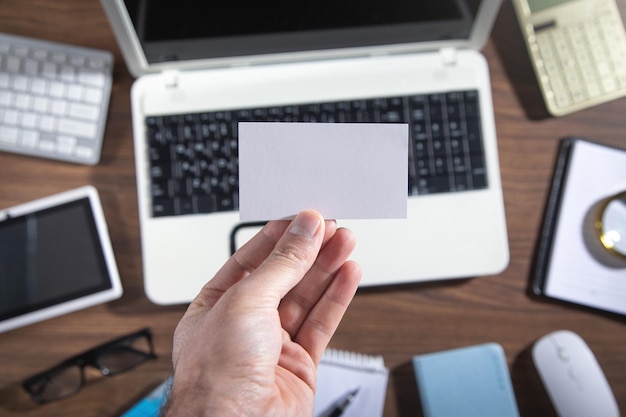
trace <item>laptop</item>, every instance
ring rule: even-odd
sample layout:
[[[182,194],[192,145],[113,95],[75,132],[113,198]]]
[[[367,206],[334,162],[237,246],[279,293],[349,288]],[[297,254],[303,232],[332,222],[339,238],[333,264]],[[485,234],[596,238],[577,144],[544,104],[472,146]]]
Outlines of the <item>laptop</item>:
[[[479,276],[499,273],[508,266],[509,255],[489,73],[485,58],[478,51],[488,37],[501,0],[444,0],[429,2],[393,0],[369,6],[347,2],[252,2],[244,6],[239,3],[178,1],[175,5],[144,0],[102,0],[103,5],[131,74],[137,77],[132,87],[131,100],[145,291],[149,299],[158,304],[188,303],[231,255],[260,225],[239,224],[238,204],[237,125],[240,121],[408,123],[410,132],[408,206],[407,220],[339,220],[338,225],[350,228],[356,235],[357,247],[352,257],[363,269],[362,287]]]

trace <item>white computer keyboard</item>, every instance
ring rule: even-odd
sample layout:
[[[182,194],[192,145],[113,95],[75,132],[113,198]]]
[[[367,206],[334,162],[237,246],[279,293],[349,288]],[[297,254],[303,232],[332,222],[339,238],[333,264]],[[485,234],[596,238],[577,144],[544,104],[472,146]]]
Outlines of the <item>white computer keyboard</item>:
[[[0,33],[0,150],[90,165],[97,164],[100,158],[103,137],[111,90],[113,57],[110,52]]]

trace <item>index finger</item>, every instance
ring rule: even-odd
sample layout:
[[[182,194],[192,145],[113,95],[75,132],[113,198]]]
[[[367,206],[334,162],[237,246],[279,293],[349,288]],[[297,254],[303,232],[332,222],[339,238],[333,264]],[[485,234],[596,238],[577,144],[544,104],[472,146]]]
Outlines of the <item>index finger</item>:
[[[287,220],[276,220],[269,222],[254,236],[233,254],[211,280],[206,283],[193,301],[192,305],[211,308],[217,301],[223,293],[250,273],[258,268],[274,249],[277,243],[291,222]],[[337,228],[335,220],[326,220],[325,225],[325,235],[323,241],[323,245],[333,236]]]

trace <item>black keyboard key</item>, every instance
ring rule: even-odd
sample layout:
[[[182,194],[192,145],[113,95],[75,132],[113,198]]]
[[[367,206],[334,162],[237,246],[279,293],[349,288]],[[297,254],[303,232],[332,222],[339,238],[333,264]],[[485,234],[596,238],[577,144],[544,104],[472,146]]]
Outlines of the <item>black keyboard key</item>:
[[[154,180],[151,183],[151,197],[156,198],[164,198],[168,196],[169,195],[168,190],[167,182],[166,182]]]
[[[191,197],[182,197],[177,199],[178,205],[178,214],[184,215],[185,214],[192,214],[196,211],[194,209],[193,198]]]
[[[155,165],[157,166],[152,166],[150,170],[150,176],[152,180],[157,180],[165,177],[164,168],[162,165]]]
[[[475,120],[479,118],[479,110],[478,97],[477,92],[466,92],[464,95],[465,100],[465,104],[464,108],[465,112],[465,116],[467,119],[471,119]]]
[[[447,178],[449,170],[448,164],[446,158],[442,158],[438,157],[434,159],[434,175],[442,177],[446,176]]]
[[[197,197],[197,203],[198,213],[212,213],[217,211],[217,203],[216,199],[214,195],[205,195]]]
[[[174,200],[167,198],[155,198],[153,197],[152,201],[153,217],[170,216],[176,214],[174,206]]]
[[[217,199],[217,210],[220,211],[230,211],[234,210],[237,205],[235,201],[234,196],[223,196]]]
[[[437,139],[433,138],[432,142],[433,156],[436,158],[447,158],[447,154],[446,141],[442,134],[436,138]]]
[[[445,176],[443,177],[432,177],[420,179],[418,181],[418,194],[431,194],[436,193],[449,192],[451,188],[450,183],[450,176]]]
[[[472,175],[473,184],[473,188],[475,189],[479,189],[486,188],[487,186],[487,179],[485,174],[484,173],[482,174],[476,174]]]
[[[451,138],[449,142],[450,146],[450,153],[452,157],[460,156],[464,156],[465,155],[465,151],[462,140],[462,135],[460,138],[452,137]]]
[[[439,94],[436,94],[429,96],[428,101],[429,110],[430,110],[429,114],[431,122],[434,121],[442,121],[443,117],[444,96]]]
[[[381,112],[380,115],[379,121],[383,123],[402,123],[404,118],[401,116],[403,116],[401,111],[397,110],[389,110],[387,111]]]
[[[479,121],[467,120],[467,141],[470,154],[482,154],[483,151],[482,138],[480,131]]]
[[[460,118],[456,117],[449,117],[445,126],[447,129],[450,139],[454,139],[457,140],[463,137],[463,128],[462,123]]]
[[[414,123],[413,128],[413,138],[416,142],[419,141],[425,141],[429,138],[429,134],[427,128],[427,123],[424,121],[418,121]]]
[[[455,175],[454,178],[454,190],[457,191],[464,191],[470,189],[468,177],[467,175]]]

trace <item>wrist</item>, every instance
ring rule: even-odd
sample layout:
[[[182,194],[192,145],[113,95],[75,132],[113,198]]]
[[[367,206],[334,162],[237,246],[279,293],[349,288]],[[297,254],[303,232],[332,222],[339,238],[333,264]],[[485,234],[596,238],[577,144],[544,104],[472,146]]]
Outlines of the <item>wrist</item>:
[[[243,416],[239,410],[237,405],[228,400],[228,396],[219,395],[211,390],[201,387],[193,382],[188,384],[181,381],[177,382],[173,376],[168,395],[164,400],[161,411],[160,417],[239,417]]]

